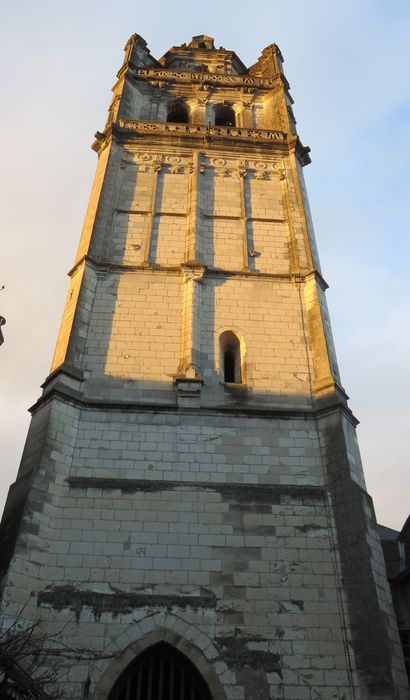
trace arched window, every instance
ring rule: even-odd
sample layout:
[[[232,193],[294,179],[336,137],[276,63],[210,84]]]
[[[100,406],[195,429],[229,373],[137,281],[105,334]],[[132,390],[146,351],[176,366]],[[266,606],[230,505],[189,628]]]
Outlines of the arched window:
[[[179,100],[170,104],[168,108],[167,117],[167,122],[182,123],[188,123],[189,120],[188,109],[184,102]]]
[[[183,654],[167,643],[159,643],[145,650],[126,668],[117,681],[111,691],[108,700],[212,700],[209,690],[204,680],[190,660]]]
[[[215,105],[215,126],[235,126],[236,122],[236,117],[235,112],[232,107],[221,104]]]
[[[226,383],[243,383],[243,372],[241,346],[240,341],[236,334],[231,331],[224,331],[220,337],[220,370],[222,381]]]

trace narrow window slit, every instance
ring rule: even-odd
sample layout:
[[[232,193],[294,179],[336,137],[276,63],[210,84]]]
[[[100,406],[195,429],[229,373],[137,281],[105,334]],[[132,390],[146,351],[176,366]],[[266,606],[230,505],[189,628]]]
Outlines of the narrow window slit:
[[[225,382],[235,383],[235,355],[232,349],[226,349],[224,355],[224,368]]]
[[[240,384],[244,382],[243,371],[243,349],[241,346],[241,342],[234,332],[230,331],[225,331],[220,336],[219,342],[220,344],[220,370],[221,380],[225,383],[235,384]]]

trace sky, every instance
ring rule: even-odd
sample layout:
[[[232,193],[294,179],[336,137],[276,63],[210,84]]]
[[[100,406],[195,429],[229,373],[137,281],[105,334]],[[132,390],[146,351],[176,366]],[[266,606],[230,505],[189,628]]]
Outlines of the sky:
[[[2,96],[0,146],[0,287],[0,315],[6,317],[5,342],[0,349],[0,510],[17,470],[29,423],[28,409],[41,393],[40,386],[48,374],[68,286],[67,272],[73,264],[97,159],[90,147],[95,131],[103,129],[117,70],[122,62],[124,44],[134,31],[144,36],[155,58],[199,33],[214,36],[216,45],[234,50],[247,66],[254,64],[265,46],[277,42],[285,58],[284,71],[290,83],[300,140],[312,149],[312,164],[304,168],[324,276],[330,286],[327,295],[343,385],[351,398],[350,406],[360,422],[358,433],[368,489],[373,498],[379,522],[400,530],[410,511],[410,463],[406,441],[410,431],[410,293],[408,284],[410,199],[409,151],[410,141],[410,4],[408,0],[282,1],[220,3],[213,0],[202,3],[158,0],[154,3],[119,0],[0,0],[0,75]]]

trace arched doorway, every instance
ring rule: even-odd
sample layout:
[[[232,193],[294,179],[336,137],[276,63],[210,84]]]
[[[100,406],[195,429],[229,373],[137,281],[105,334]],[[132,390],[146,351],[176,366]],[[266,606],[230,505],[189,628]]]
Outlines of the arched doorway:
[[[113,687],[107,700],[213,700],[204,680],[192,662],[182,653],[167,643],[162,642],[150,647],[136,657],[123,672]]]

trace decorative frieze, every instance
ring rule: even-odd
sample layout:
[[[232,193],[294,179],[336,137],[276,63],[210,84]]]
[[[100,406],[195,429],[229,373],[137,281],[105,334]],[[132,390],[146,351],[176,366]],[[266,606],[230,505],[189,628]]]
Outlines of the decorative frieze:
[[[167,173],[176,174],[193,173],[195,169],[193,161],[173,155],[167,155],[143,153],[136,153],[134,157],[122,158],[120,164],[122,170],[129,166],[134,167],[137,172],[149,172],[153,170],[156,172],[163,170]]]
[[[178,135],[197,136],[212,138],[218,137],[238,139],[247,139],[260,142],[277,142],[282,143],[286,141],[286,136],[283,132],[263,129],[244,128],[219,126],[210,126],[179,123],[158,122],[141,120],[119,120],[116,126],[118,128],[139,133],[153,133],[172,136]]]
[[[178,71],[166,69],[146,68],[141,68],[135,71],[134,76],[138,79],[145,79],[151,83],[162,81],[190,84],[195,83],[240,87],[255,88],[271,88],[275,85],[276,79],[274,78],[265,79],[248,75],[232,75],[212,73]]]
[[[237,163],[238,169],[238,173],[239,177],[246,177],[247,173],[247,161],[243,159],[239,159]]]

